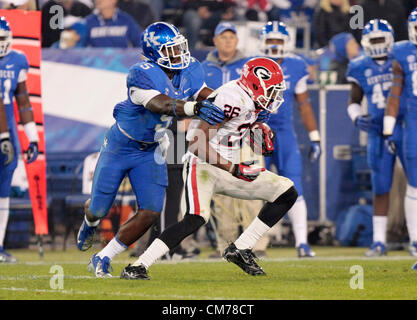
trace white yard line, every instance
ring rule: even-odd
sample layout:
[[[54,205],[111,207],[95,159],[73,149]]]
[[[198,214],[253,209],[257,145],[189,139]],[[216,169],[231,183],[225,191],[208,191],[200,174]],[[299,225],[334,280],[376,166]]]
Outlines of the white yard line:
[[[259,261],[274,262],[290,262],[295,261],[304,262],[327,261],[350,261],[355,260],[372,261],[372,260],[376,261],[391,260],[395,261],[404,260],[417,260],[416,257],[407,256],[392,256],[372,257],[350,256],[341,256],[323,257],[305,258],[301,259],[296,257],[282,258],[263,258]],[[28,265],[34,265],[32,266],[41,265],[87,265],[89,261],[86,260],[82,261],[42,261],[20,262],[17,264]],[[215,263],[226,262],[222,259],[192,259],[188,260],[168,261],[158,261],[157,264],[166,264],[189,263]],[[112,262],[115,264],[126,264],[132,263],[133,259],[129,260],[116,260]]]
[[[222,297],[207,297],[188,295],[189,296],[173,295],[166,294],[162,295],[158,295],[138,293],[111,292],[108,292],[106,296],[131,297],[157,299],[165,300],[166,299],[172,299],[209,300],[235,300],[238,298]],[[35,289],[28,288],[24,287],[22,288],[14,287],[0,287],[0,290],[9,291],[33,292],[36,293],[38,292],[43,293],[56,293],[66,295],[97,295],[97,292],[93,292],[73,290],[61,290]]]

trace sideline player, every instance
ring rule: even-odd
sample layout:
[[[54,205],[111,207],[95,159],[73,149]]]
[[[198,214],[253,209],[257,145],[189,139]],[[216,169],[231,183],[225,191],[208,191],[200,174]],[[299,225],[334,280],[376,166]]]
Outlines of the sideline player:
[[[311,249],[307,242],[307,206],[303,196],[302,177],[302,160],[293,124],[293,111],[294,99],[297,104],[300,115],[304,125],[309,134],[311,145],[309,153],[309,158],[311,162],[317,161],[321,154],[320,137],[315,118],[310,102],[307,86],[307,81],[309,76],[307,63],[301,58],[288,52],[290,37],[286,26],[283,22],[273,21],[268,23],[261,29],[261,49],[263,54],[277,62],[281,67],[285,76],[286,88],[284,95],[284,103],[275,114],[271,114],[268,124],[276,133],[275,143],[276,147],[271,157],[265,158],[265,164],[268,169],[274,164],[279,174],[292,180],[299,194],[299,197],[289,213],[295,237],[297,251],[299,257],[314,257],[315,253]]]
[[[33,113],[28,94],[26,84],[27,74],[29,65],[25,55],[21,51],[11,50],[12,34],[10,27],[7,21],[4,17],[0,17],[0,71],[1,89],[3,105],[0,104],[0,147],[1,151],[0,158],[0,262],[16,262],[16,259],[4,250],[3,245],[8,221],[10,201],[9,197],[11,184],[13,173],[17,166],[17,153],[18,137],[14,114],[13,103],[13,98],[15,97],[24,129],[30,144],[27,151],[27,163],[31,163],[36,160],[38,153],[38,135],[35,123],[33,119]],[[5,115],[7,119],[6,123],[4,120]]]
[[[350,98],[347,111],[355,126],[368,133],[367,155],[372,174],[373,202],[374,213],[373,220],[373,243],[365,255],[370,257],[386,255],[386,237],[387,217],[389,206],[389,194],[392,184],[394,167],[396,156],[390,153],[384,146],[384,139],[382,135],[383,121],[387,97],[392,84],[392,58],[391,54],[394,43],[394,33],[390,24],[386,20],[376,19],[367,23],[363,31],[361,43],[366,54],[350,61],[346,75],[347,79],[351,84]],[[404,99],[402,99],[401,105],[393,135],[393,140],[398,151],[398,155],[405,168],[402,144],[403,131],[402,127],[405,111]],[[368,114],[364,114],[361,103],[364,96],[366,96],[368,109]]]
[[[406,165],[406,175],[408,181],[404,203],[405,214],[410,243],[409,247],[409,251],[412,256],[417,256],[417,8],[411,12],[408,21],[408,25],[409,41],[401,41],[394,44],[393,53],[393,83],[388,96],[386,110],[383,122],[383,133],[389,149],[392,153],[396,151],[395,140],[395,132],[397,117],[400,112],[400,97],[404,89],[407,96],[407,112],[405,117],[404,136],[404,154]]]
[[[137,240],[156,222],[163,207],[167,180],[166,164],[162,156],[166,147],[166,130],[173,117],[197,116],[211,124],[223,121],[224,113],[209,101],[204,99],[213,91],[205,86],[203,72],[199,62],[190,55],[186,39],[175,26],[161,21],[148,26],[142,34],[143,54],[147,59],[132,66],[127,77],[128,99],[115,105],[113,115],[116,121],[106,134],[94,175],[91,198],[85,205],[85,217],[78,234],[78,248],[83,251],[91,248],[94,234],[101,219],[107,215],[112,205],[121,182],[127,174],[136,196],[139,208],[138,212],[121,227],[118,233],[103,250],[93,256],[89,265],[89,270],[94,271],[97,277],[110,277],[110,260]],[[197,102],[186,101],[194,98]]]
[[[183,220],[165,230],[133,264],[124,268],[120,278],[129,279],[148,279],[147,270],[154,262],[207,222],[210,216],[210,203],[213,195],[218,193],[241,199],[267,201],[257,216],[235,242],[230,244],[223,252],[223,258],[239,266],[242,270],[251,275],[265,275],[264,271],[256,262],[252,249],[258,240],[288,212],[298,197],[292,181],[266,170],[262,167],[256,167],[240,161],[240,148],[241,140],[257,120],[258,113],[265,109],[272,111],[273,107],[278,108],[282,103],[285,84],[281,68],[273,60],[266,58],[254,58],[247,62],[243,68],[241,78],[228,83],[216,90],[212,96],[214,103],[223,109],[227,118],[226,122],[213,127],[199,120],[194,130],[189,130],[188,138],[191,142],[186,157],[183,174],[185,187],[182,198],[182,206]],[[265,125],[257,123],[264,137],[264,145],[270,148],[272,143],[271,135],[272,131]]]

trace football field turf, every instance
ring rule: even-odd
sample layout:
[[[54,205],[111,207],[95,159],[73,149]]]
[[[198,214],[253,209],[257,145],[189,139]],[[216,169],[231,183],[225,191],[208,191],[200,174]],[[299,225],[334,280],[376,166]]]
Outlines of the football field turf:
[[[417,299],[417,271],[410,268],[417,259],[410,257],[406,251],[390,251],[387,257],[371,258],[364,258],[365,248],[314,247],[318,257],[311,259],[297,259],[295,249],[287,248],[278,248],[268,249],[268,259],[263,259],[258,262],[266,270],[267,276],[255,277],[246,274],[233,264],[219,259],[206,259],[213,252],[208,249],[204,250],[198,259],[185,262],[159,262],[149,269],[150,281],[136,280],[124,280],[117,278],[125,266],[135,260],[125,252],[112,262],[114,279],[97,279],[85,269],[92,254],[98,249],[81,253],[75,249],[50,251],[46,251],[44,259],[40,261],[36,250],[10,250],[20,261],[16,264],[0,264],[0,299],[116,299],[187,300],[238,299],[242,300],[263,299],[398,299]],[[352,289],[351,285],[359,287],[363,278],[363,289]],[[63,270],[63,277],[59,278],[57,271]]]

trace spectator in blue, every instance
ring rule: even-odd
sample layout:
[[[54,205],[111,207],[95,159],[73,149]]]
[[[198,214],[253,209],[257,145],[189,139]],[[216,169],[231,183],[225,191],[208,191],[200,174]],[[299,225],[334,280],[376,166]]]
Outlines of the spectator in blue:
[[[82,21],[76,21],[68,26],[61,32],[60,36],[60,40],[52,44],[51,48],[67,49],[84,47],[86,35],[86,24]]]
[[[140,38],[142,30],[131,16],[127,13],[117,8],[117,0],[95,0],[95,9],[92,14],[86,17],[87,34],[85,45],[93,47],[116,47],[123,48],[140,46]]]
[[[236,79],[240,77],[241,70],[243,66],[250,58],[245,56],[241,51],[237,49],[238,41],[237,33],[235,25],[230,22],[220,22],[216,28],[214,34],[213,42],[216,48],[216,49],[208,53],[206,60],[202,62],[202,65],[206,75],[205,79],[208,87],[215,89],[228,82]]]

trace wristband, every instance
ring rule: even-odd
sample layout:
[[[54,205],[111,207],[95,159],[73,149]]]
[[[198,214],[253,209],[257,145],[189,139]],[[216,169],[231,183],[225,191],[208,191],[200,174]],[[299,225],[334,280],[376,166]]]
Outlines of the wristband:
[[[383,135],[392,135],[395,126],[396,120],[396,118],[392,116],[388,115],[385,115],[383,119]]]
[[[0,140],[6,139],[10,139],[10,134],[7,130],[6,132],[0,133]]]
[[[198,102],[186,102],[184,105],[184,111],[185,115],[190,116],[194,116],[195,114],[194,115],[195,104]]]
[[[178,119],[179,118],[177,114],[176,113],[175,108],[177,100],[178,99],[174,99],[173,104],[173,112],[176,118]]]
[[[315,142],[319,142],[320,140],[320,135],[318,130],[314,130],[310,132],[309,131],[309,135],[310,141]]]
[[[349,105],[347,111],[350,118],[351,118],[352,122],[355,122],[356,118],[362,115],[362,108],[359,104],[355,103],[353,103]]]
[[[400,96],[396,95],[391,92],[388,94],[388,97],[392,97],[396,99],[400,99]]]
[[[31,121],[23,125],[24,129],[25,132],[27,137],[30,142],[38,142],[39,138],[38,137],[38,133],[36,127],[36,125],[34,121]]]

